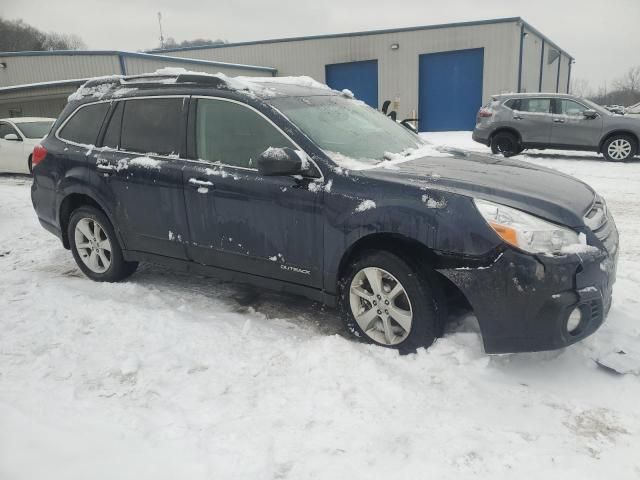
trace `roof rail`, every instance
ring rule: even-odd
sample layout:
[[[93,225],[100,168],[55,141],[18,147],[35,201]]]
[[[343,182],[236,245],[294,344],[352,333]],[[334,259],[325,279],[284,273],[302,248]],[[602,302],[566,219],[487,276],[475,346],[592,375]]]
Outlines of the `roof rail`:
[[[161,72],[127,76],[115,75],[88,79],[75,93],[69,96],[69,101],[79,100],[88,96],[103,96],[115,91],[119,88],[127,86],[138,89],[148,88],[169,87],[179,84],[193,84],[217,89],[232,90],[234,89],[224,77],[210,74],[183,71],[169,72]]]

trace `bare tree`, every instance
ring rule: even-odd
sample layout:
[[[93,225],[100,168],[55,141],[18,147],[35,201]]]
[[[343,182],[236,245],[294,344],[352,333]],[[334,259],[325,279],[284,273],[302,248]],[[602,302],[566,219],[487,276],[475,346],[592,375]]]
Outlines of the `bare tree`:
[[[32,51],[55,50],[76,50],[86,48],[86,46],[80,37],[76,35],[53,33],[45,33],[25,23],[21,20],[10,21],[0,18],[0,51]]]
[[[588,80],[580,78],[575,78],[571,80],[570,87],[570,93],[579,97],[588,97],[592,95],[592,90]]]
[[[622,77],[614,82],[614,85],[618,90],[634,92],[640,92],[640,65],[638,65],[629,69]]]

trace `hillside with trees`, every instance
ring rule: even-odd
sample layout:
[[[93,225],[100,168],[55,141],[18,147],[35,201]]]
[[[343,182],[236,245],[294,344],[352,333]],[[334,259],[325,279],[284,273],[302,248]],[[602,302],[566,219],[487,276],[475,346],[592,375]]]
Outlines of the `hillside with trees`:
[[[86,49],[86,45],[82,39],[77,35],[73,34],[65,34],[53,32],[43,32],[27,24],[21,20],[7,20],[0,17],[0,51],[8,52],[23,51],[75,50]]]

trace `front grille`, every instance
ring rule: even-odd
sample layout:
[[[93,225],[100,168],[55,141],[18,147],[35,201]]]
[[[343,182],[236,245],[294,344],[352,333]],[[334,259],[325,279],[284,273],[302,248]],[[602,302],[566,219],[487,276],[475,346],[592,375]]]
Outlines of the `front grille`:
[[[615,256],[618,246],[618,234],[615,223],[606,206],[605,201],[598,197],[590,211],[585,215],[584,220],[585,224],[591,229],[596,236],[603,244],[607,251],[611,256]]]

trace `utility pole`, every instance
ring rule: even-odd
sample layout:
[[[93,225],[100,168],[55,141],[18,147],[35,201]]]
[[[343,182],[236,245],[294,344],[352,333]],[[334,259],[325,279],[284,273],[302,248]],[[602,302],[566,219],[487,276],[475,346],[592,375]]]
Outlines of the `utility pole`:
[[[157,15],[159,24],[160,36],[160,44],[161,48],[164,48],[164,38],[162,28],[162,19],[161,12],[158,12]]]

